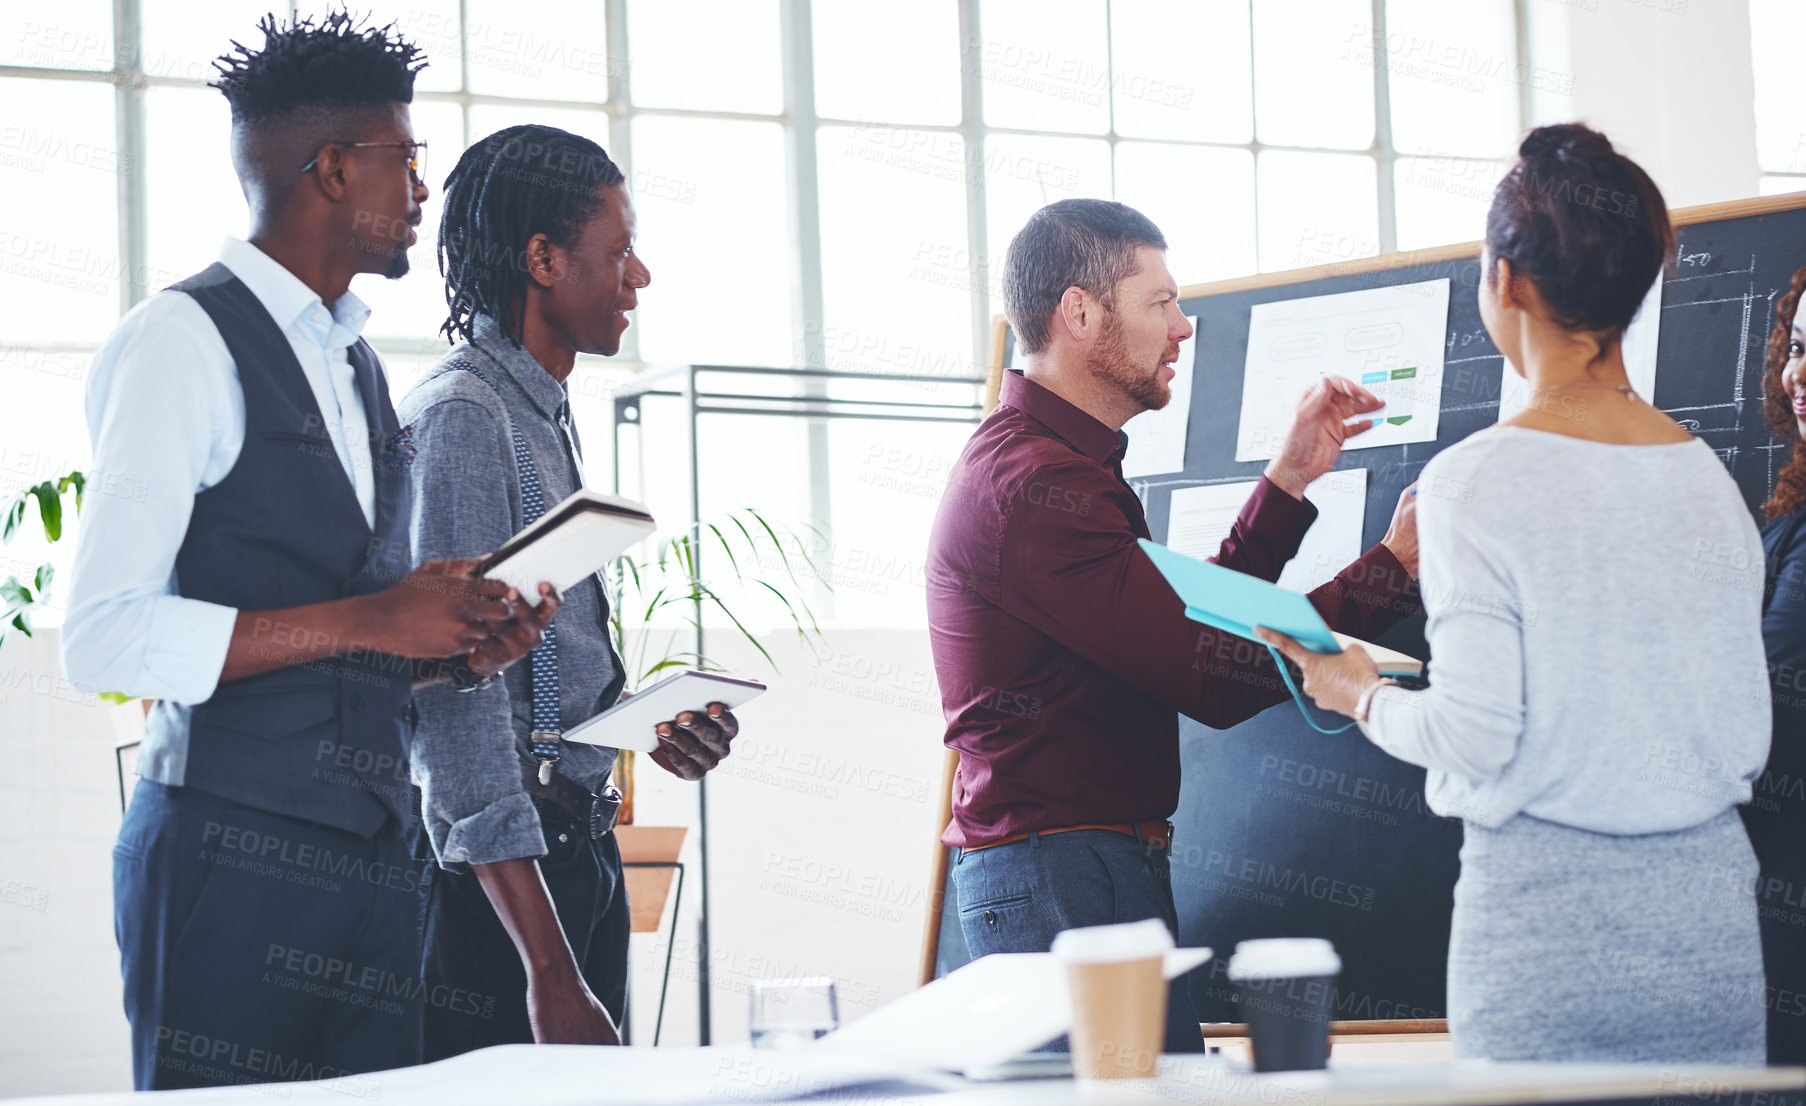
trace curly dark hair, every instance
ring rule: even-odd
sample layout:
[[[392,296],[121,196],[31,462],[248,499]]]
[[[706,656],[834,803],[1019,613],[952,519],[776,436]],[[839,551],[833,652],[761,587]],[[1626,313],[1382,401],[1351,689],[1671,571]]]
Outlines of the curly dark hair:
[[[446,182],[438,247],[439,264],[446,283],[448,317],[440,329],[451,340],[472,338],[474,317],[480,313],[498,319],[505,334],[518,345],[528,279],[525,252],[529,240],[542,232],[555,244],[568,247],[604,206],[602,189],[624,183],[624,173],[600,145],[587,138],[554,127],[529,124],[506,128],[476,142],[464,152]]]
[[[393,23],[374,29],[342,9],[318,19],[303,16],[285,24],[269,13],[256,24],[265,37],[262,48],[255,51],[234,40],[233,49],[213,62],[221,76],[209,85],[223,93],[229,103],[234,124],[259,123],[305,108],[357,108],[397,102],[411,104],[416,73],[427,64],[420,49],[395,33]]]
[[[1766,347],[1763,386],[1765,419],[1779,440],[1793,442],[1789,460],[1778,475],[1775,488],[1762,508],[1764,518],[1770,520],[1796,511],[1806,504],[1806,442],[1802,441],[1792,409],[1792,399],[1782,385],[1782,373],[1788,360],[1792,325],[1806,285],[1806,266],[1793,273],[1789,289],[1777,303],[1774,322]]]

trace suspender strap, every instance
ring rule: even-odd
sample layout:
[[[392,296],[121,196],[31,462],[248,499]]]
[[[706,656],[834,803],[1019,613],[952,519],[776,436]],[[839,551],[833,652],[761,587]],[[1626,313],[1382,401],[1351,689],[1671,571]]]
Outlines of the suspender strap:
[[[550,784],[554,767],[561,756],[561,730],[559,716],[559,677],[557,653],[557,627],[555,621],[544,628],[541,642],[529,656],[532,699],[531,753],[539,765],[539,779],[542,784]],[[508,421],[519,479],[524,527],[531,525],[545,513],[546,505],[538,473],[521,434],[510,417]],[[501,391],[489,376],[473,364],[467,362],[458,366],[479,378],[501,397]]]

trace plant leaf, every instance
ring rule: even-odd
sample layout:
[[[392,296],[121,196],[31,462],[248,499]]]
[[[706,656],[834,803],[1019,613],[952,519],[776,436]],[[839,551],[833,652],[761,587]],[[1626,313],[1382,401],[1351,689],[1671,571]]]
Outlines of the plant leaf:
[[[54,574],[54,565],[47,562],[39,566],[35,575],[35,587],[41,598],[48,591]]]
[[[744,580],[744,575],[740,567],[731,545],[716,524],[710,523],[707,527],[715,536],[727,556],[735,578]]]
[[[61,496],[52,482],[44,481],[29,490],[38,498],[40,515],[47,541],[54,542],[60,540],[62,511]]]
[[[22,524],[29,500],[29,492],[18,494],[9,507],[5,518],[3,531],[0,531],[0,540],[10,541],[17,528]]]
[[[57,484],[59,495],[73,488],[76,513],[79,515],[82,509],[86,480],[85,474],[79,470],[75,470],[60,478]]]

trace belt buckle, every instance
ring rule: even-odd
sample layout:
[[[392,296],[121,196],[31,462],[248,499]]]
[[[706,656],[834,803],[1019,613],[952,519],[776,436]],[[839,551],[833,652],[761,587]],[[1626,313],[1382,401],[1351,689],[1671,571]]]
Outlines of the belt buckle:
[[[602,791],[592,797],[589,819],[589,835],[592,840],[600,839],[614,830],[617,826],[623,801],[622,793],[613,784],[604,787]]]

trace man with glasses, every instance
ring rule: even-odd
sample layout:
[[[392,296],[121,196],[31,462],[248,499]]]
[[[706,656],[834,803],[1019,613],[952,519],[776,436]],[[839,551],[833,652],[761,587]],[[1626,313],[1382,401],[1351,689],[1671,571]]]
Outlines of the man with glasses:
[[[138,1089],[330,1078],[419,1062],[423,990],[417,978],[418,877],[406,842],[413,685],[445,680],[472,687],[532,650],[560,603],[548,586],[536,611],[508,586],[467,576],[471,562],[435,561],[410,572],[408,440],[398,427],[380,360],[358,335],[370,312],[348,288],[356,273],[402,276],[426,194],[408,114],[420,54],[413,45],[340,14],[284,25],[266,17],[262,51],[240,47],[217,63],[232,112],[232,159],[251,209],[250,239],[226,239],[217,263],[137,306],[96,356],[86,400],[94,457],[64,638],[65,670],[78,685],[152,699],[135,792],[114,852],[115,909]]]

